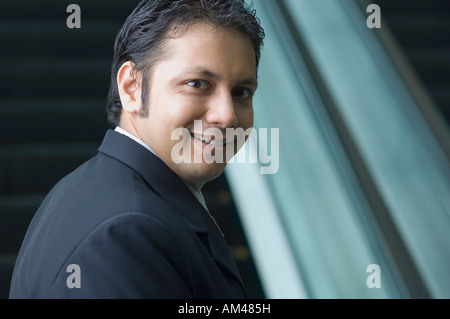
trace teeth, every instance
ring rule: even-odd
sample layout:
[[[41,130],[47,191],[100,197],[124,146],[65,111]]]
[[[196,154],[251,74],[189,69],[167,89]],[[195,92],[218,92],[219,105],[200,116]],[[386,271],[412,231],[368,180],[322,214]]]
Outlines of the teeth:
[[[215,146],[223,145],[223,143],[219,143],[213,140],[206,138],[203,137],[197,134],[193,134],[194,138],[195,138],[201,141],[207,143],[205,144],[209,144]]]
[[[195,138],[203,142],[204,142],[205,139],[201,136],[196,134],[194,134],[194,138]]]

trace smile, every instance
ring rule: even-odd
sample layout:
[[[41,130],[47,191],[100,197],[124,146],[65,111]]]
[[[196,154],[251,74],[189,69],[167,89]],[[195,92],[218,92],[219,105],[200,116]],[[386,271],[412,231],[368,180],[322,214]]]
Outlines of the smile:
[[[214,146],[224,146],[229,143],[232,142],[234,141],[232,140],[229,141],[221,139],[219,140],[211,139],[201,136],[202,135],[192,133],[191,135],[196,139],[207,144]]]

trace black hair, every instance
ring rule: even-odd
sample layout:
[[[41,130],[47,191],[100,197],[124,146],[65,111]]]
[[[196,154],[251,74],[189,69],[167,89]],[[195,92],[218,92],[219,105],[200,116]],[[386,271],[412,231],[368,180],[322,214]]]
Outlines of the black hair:
[[[168,32],[177,30],[199,21],[211,24],[220,27],[240,32],[248,36],[252,42],[254,47],[257,67],[259,64],[261,49],[265,35],[255,11],[251,5],[246,4],[245,0],[145,0],[140,2],[126,20],[116,38],[114,46],[114,54],[111,72],[111,80],[107,104],[107,116],[109,127],[114,128],[119,124],[122,107],[117,82],[117,74],[121,66],[128,61],[134,62],[134,70],[141,73],[141,99],[142,105],[139,115],[144,117],[148,115],[148,87],[144,84],[149,83],[150,71],[152,65],[164,56],[163,46],[165,37]]]

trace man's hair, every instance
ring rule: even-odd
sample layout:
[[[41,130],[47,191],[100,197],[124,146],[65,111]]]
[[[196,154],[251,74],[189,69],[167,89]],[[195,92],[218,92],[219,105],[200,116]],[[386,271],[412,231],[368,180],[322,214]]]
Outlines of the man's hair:
[[[159,60],[164,57],[164,40],[169,32],[179,30],[199,21],[229,30],[237,31],[249,37],[254,47],[257,68],[260,60],[261,49],[265,35],[254,9],[243,0],[143,0],[132,12],[117,35],[114,47],[114,54],[111,72],[111,82],[108,96],[107,117],[109,126],[113,128],[119,125],[122,107],[117,82],[117,75],[120,68],[125,62],[130,61],[134,63],[135,72],[141,72],[141,98],[142,106],[138,114],[142,117],[148,116],[148,85],[152,66]]]

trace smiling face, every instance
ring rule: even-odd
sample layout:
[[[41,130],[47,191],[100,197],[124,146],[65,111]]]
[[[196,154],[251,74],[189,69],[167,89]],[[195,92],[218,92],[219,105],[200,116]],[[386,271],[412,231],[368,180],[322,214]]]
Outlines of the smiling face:
[[[143,83],[149,87],[149,113],[147,117],[138,116],[140,96],[139,82],[133,74],[131,65],[124,65],[118,73],[118,84],[123,108],[120,125],[124,129],[147,143],[163,162],[185,181],[199,190],[204,184],[220,175],[226,166],[226,162],[220,161],[209,163],[203,160],[199,163],[192,162],[175,164],[171,154],[179,140],[172,140],[172,132],[181,128],[189,130],[192,156],[192,160],[196,151],[211,153],[221,151],[224,155],[229,147],[234,148],[233,156],[238,150],[233,142],[227,143],[226,128],[241,128],[245,131],[253,125],[253,94],[257,88],[255,52],[251,40],[243,34],[203,23],[197,23],[188,27],[180,36],[167,38],[164,45],[166,55],[152,67],[150,83]],[[222,132],[223,141],[212,136],[210,132]]]

